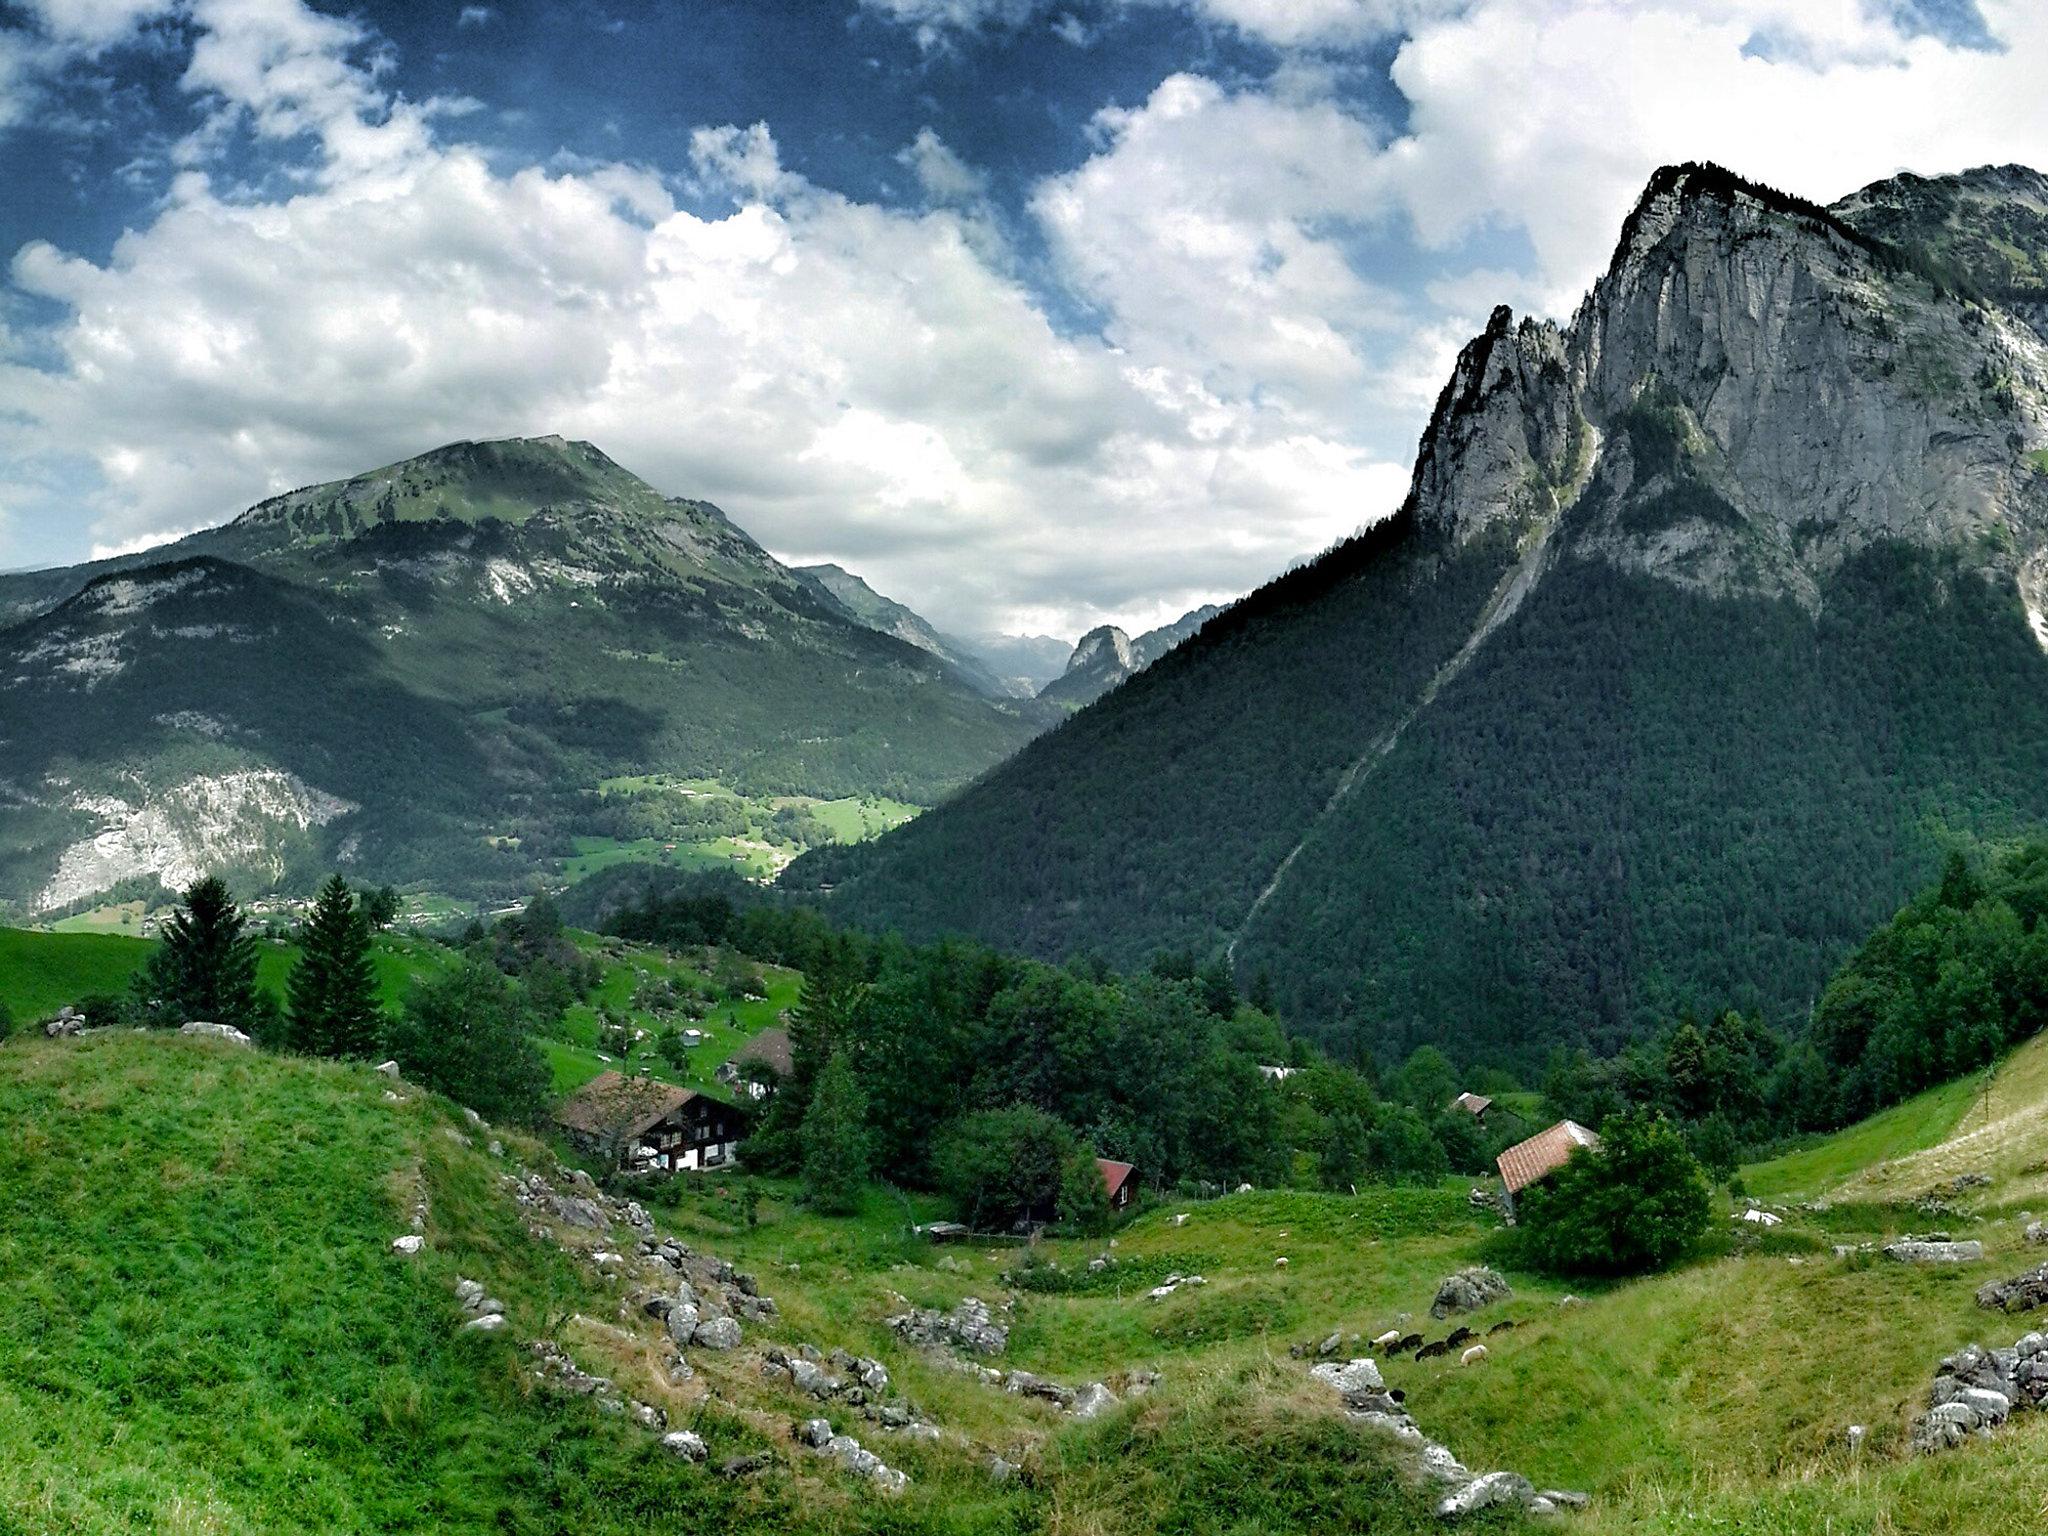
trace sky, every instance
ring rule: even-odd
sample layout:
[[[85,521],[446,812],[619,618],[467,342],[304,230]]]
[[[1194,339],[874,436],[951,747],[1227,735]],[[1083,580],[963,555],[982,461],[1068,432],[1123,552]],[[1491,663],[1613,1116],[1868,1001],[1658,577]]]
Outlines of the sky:
[[[1823,202],[1893,173],[2048,160],[2048,8],[2030,0],[651,0],[323,3],[306,0],[0,0],[0,569],[64,563],[164,541],[288,488],[354,474],[457,439],[557,433],[589,440],[667,493],[709,498],[785,560],[838,562],[950,630],[1074,633],[1106,621],[1137,631],[1245,590],[1393,510],[1449,363],[1496,303],[1564,320],[1601,269],[1633,198],[1658,164],[1701,158]]]

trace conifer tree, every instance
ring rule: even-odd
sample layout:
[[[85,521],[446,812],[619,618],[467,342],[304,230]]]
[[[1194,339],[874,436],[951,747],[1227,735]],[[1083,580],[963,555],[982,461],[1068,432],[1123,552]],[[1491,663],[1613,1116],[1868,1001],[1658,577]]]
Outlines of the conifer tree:
[[[811,1100],[802,1124],[802,1179],[806,1200],[821,1213],[845,1215],[858,1211],[868,1172],[866,1109],[864,1097],[843,1053],[835,1053],[817,1075]]]
[[[179,909],[164,923],[162,943],[135,980],[142,1017],[157,1026],[174,1027],[193,1021],[210,1021],[256,1033],[266,1013],[256,990],[257,947],[223,880],[206,876],[186,891]]]
[[[292,1048],[306,1054],[340,1058],[365,1057],[378,1049],[384,1030],[370,955],[370,928],[367,917],[338,873],[324,885],[300,934],[301,955],[288,980],[288,1040]]]

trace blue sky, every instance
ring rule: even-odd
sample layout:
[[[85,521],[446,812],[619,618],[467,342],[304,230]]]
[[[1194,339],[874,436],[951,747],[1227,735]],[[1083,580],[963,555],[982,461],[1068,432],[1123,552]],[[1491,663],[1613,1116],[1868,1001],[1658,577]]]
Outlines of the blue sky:
[[[1904,167],[1940,172],[1990,160],[2048,161],[2048,23],[2030,0],[759,0],[328,4],[297,0],[0,0],[0,567],[70,561],[216,522],[277,489],[361,470],[457,437],[557,431],[588,437],[669,492],[708,496],[787,559],[836,559],[949,626],[1074,631],[1108,618],[1139,628],[1241,590],[1390,510],[1448,360],[1496,301],[1565,318],[1644,178],[1662,161],[1706,157],[1823,200]]]

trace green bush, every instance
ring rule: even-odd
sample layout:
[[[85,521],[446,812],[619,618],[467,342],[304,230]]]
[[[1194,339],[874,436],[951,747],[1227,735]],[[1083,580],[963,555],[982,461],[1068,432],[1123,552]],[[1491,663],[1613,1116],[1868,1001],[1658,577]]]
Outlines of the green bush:
[[[420,984],[391,1030],[390,1049],[407,1076],[488,1117],[528,1123],[537,1122],[546,1106],[551,1079],[548,1067],[522,1028],[522,1012],[512,987],[493,965],[471,958],[451,974]]]
[[[1547,1180],[1522,1192],[1519,1217],[1528,1254],[1539,1267],[1562,1273],[1629,1274],[1664,1269],[1688,1251],[1706,1231],[1711,1213],[1709,1188],[1704,1173],[1677,1130],[1662,1117],[1638,1113],[1616,1117],[1606,1124],[1600,1147],[1578,1151]]]

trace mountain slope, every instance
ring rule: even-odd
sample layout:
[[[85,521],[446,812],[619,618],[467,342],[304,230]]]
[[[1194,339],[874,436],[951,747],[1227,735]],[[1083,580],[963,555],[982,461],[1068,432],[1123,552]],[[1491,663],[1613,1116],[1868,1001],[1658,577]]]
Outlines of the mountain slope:
[[[0,604],[29,615],[0,633],[0,762],[0,899],[49,908],[135,878],[224,864],[262,879],[290,878],[337,857],[368,878],[434,880],[444,888],[512,888],[567,848],[594,789],[609,776],[661,772],[721,780],[758,794],[877,794],[927,804],[1005,755],[1033,731],[1017,708],[982,698],[937,657],[852,621],[706,503],[664,498],[587,445],[546,439],[452,446],[355,479],[274,498],[227,525],[127,561],[0,582]]]
[[[860,624],[908,643],[949,663],[975,690],[996,698],[1022,697],[1021,692],[991,671],[960,642],[947,637],[911,609],[880,594],[858,576],[832,563],[796,568],[796,574]]]
[[[2048,350],[2022,315],[1943,278],[1927,253],[1940,231],[1908,218],[1880,237],[1854,222],[1882,188],[1827,211],[1701,166],[1660,171],[1626,223],[1613,263],[1566,329],[1497,314],[1461,356],[1420,447],[1411,494],[1398,515],[1250,598],[940,811],[857,853],[814,855],[790,876],[829,884],[847,915],[920,933],[960,929],[1053,955],[1095,950],[1128,964],[1163,946],[1228,951],[1246,981],[1265,973],[1289,1013],[1397,1051],[1426,1038],[1533,1065],[1552,1044],[1615,1045],[1669,1009],[1737,1004],[1796,1019],[1841,952],[1925,877],[1949,837],[2000,835],[2048,816],[2048,663],[2041,603],[2048,552]]]

